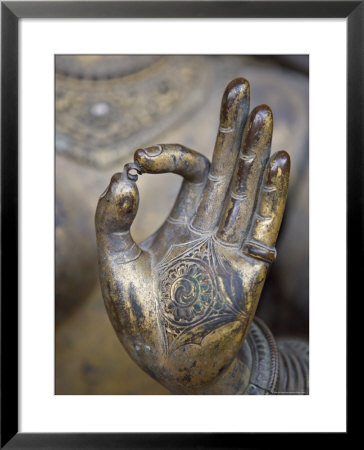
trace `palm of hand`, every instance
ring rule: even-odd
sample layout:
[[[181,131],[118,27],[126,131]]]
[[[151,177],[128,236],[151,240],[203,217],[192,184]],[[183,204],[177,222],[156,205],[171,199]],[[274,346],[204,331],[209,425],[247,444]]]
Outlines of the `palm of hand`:
[[[200,353],[203,353],[203,340],[210,333],[223,325],[231,322],[238,321],[242,337],[246,330],[250,316],[255,314],[252,310],[255,306],[251,299],[256,296],[256,290],[265,280],[266,264],[245,257],[239,248],[231,248],[220,243],[211,235],[202,235],[192,231],[181,234],[181,229],[167,231],[174,236],[183,236],[182,241],[174,239],[170,242],[163,241],[167,250],[160,261],[154,265],[152,273],[158,287],[160,312],[165,334],[166,353],[170,355],[177,349],[187,344],[193,343],[201,345]],[[171,226],[167,223],[162,228],[155,238],[154,245],[158,246],[156,250],[160,249],[161,245],[158,237],[159,233],[165,235],[165,229]],[[154,247],[150,246],[149,250],[154,256],[154,262],[158,257],[160,253],[153,253]]]
[[[289,172],[289,156],[284,152],[279,152],[269,159],[272,130],[272,117],[270,109],[264,105],[255,109],[247,119],[249,108],[249,84],[242,78],[229,83],[223,98],[218,135],[211,167],[207,159],[198,153],[176,144],[163,145],[137,150],[134,164],[125,168],[124,173],[115,175],[104,195],[100,198],[96,215],[101,286],[108,313],[118,336],[133,359],[145,370],[168,387],[194,387],[210,383],[228,368],[243,343],[254,315],[269,265],[275,257],[274,247],[282,218],[287,192]],[[184,176],[184,181],[170,216],[157,232],[139,246],[132,240],[129,230],[136,213],[139,199],[134,177],[129,172],[134,167],[139,174],[173,172]]]

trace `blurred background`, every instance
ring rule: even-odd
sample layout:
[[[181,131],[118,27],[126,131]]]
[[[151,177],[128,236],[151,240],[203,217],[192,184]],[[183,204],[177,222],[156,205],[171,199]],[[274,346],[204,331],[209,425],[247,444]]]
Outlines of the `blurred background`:
[[[277,245],[278,257],[270,269],[257,312],[258,316],[266,322],[276,337],[289,336],[308,338],[309,297],[308,264],[308,83],[309,61],[307,55],[247,56],[135,56],[65,55],[56,57],[55,94],[56,118],[56,290],[55,307],[56,330],[55,393],[60,394],[168,394],[167,390],[142,371],[129,357],[119,342],[106,314],[98,280],[94,215],[99,195],[104,191],[114,173],[122,170],[124,164],[132,161],[134,152],[138,147],[171,142],[181,143],[202,153],[211,159],[217,131],[221,98],[226,85],[233,79],[242,76],[249,80],[251,89],[251,109],[264,102],[271,107],[274,117],[272,153],[284,149],[291,154],[291,179],[285,216]],[[181,178],[172,174],[154,176],[146,174],[139,178],[140,207],[131,231],[136,241],[144,240],[163,223],[173,204],[181,183]]]

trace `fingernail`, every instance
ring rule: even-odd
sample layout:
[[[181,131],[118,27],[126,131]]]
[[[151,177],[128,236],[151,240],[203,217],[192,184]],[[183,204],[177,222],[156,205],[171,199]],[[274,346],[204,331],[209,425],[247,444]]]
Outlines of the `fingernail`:
[[[141,168],[138,163],[139,162],[134,161],[133,163],[129,163],[124,166],[123,172],[124,178],[134,182],[138,180],[138,174],[142,175],[143,172]]]
[[[148,147],[143,149],[147,156],[154,157],[159,155],[162,153],[162,149],[163,150],[161,145],[155,145],[157,146]]]

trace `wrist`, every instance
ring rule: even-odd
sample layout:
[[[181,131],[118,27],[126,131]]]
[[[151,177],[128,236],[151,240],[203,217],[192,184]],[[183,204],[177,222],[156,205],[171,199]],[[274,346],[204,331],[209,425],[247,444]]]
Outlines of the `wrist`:
[[[195,392],[190,392],[190,394],[215,395],[267,395],[274,394],[277,390],[279,374],[279,355],[276,343],[268,327],[260,319],[255,319],[252,324],[246,339],[242,345],[238,353],[232,362],[213,382],[206,386],[195,388]]]

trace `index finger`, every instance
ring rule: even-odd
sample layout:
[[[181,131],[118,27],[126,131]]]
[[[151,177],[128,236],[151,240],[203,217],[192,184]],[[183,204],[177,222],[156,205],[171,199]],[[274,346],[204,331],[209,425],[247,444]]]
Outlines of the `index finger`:
[[[153,147],[139,149],[135,152],[134,159],[138,165],[142,172],[153,174],[167,173],[170,172],[183,176],[184,180],[177,198],[171,213],[169,219],[175,221],[189,221],[196,209],[206,178],[209,167],[209,161],[204,156],[193,150],[178,144],[160,144]]]

